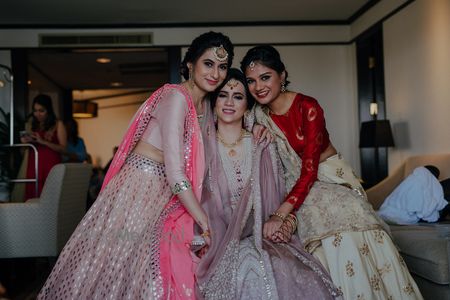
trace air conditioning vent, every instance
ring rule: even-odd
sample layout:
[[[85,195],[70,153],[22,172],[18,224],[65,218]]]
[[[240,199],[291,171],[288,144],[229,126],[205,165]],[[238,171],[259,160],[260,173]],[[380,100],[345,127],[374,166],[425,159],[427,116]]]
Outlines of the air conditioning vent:
[[[151,46],[153,43],[153,35],[148,33],[144,34],[97,34],[75,35],[69,35],[43,34],[39,36],[40,46],[45,47],[93,47],[126,46]]]

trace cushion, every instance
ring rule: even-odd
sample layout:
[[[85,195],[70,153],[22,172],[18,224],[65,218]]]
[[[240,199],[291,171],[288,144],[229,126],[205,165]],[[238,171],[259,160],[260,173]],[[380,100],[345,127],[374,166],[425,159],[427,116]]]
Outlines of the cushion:
[[[409,225],[405,226],[395,225],[390,226],[393,238],[399,249],[410,271],[415,274],[438,284],[450,284],[449,273],[449,250],[450,224],[421,223],[418,225]]]

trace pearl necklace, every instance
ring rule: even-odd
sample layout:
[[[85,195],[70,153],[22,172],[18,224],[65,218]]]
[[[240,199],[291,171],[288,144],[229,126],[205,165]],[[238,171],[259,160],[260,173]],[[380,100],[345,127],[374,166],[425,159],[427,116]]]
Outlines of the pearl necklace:
[[[232,157],[236,156],[237,153],[235,149],[232,149],[235,147],[241,142],[246,132],[244,129],[241,129],[240,135],[237,140],[232,143],[228,143],[224,141],[223,137],[221,136],[219,131],[217,129],[217,139],[221,144],[227,148],[230,148],[229,152],[228,150],[228,154],[231,158]]]

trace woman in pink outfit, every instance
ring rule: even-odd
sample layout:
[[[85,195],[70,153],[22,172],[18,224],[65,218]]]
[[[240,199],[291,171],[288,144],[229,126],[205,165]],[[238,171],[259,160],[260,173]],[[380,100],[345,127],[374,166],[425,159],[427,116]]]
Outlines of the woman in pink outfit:
[[[107,174],[100,195],[79,225],[63,250],[47,281],[37,299],[194,299],[194,268],[190,248],[193,237],[194,222],[200,227],[206,244],[210,243],[207,217],[199,203],[204,173],[204,159],[202,138],[199,123],[203,114],[205,97],[222,83],[232,62],[233,48],[229,38],[220,33],[208,32],[194,39],[182,63],[182,75],[188,80],[181,84],[166,84],[155,92],[141,107],[132,121]]]

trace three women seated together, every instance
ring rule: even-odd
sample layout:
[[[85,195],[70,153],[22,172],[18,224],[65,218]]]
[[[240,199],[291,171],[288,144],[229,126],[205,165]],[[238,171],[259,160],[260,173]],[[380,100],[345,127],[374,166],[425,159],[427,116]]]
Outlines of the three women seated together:
[[[37,299],[422,299],[421,294],[396,248],[383,222],[372,208],[357,178],[331,143],[325,124],[324,113],[318,102],[312,97],[288,90],[288,73],[276,48],[267,45],[254,47],[247,52],[241,63],[241,70],[231,68],[234,53],[230,39],[221,33],[207,32],[193,40],[181,65],[181,72],[186,80],[180,84],[166,84],[152,94],[135,115],[109,169],[99,196],[66,245]]]

